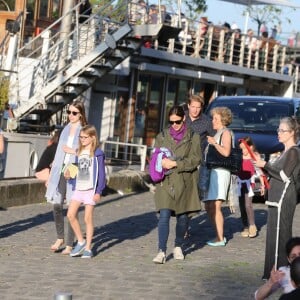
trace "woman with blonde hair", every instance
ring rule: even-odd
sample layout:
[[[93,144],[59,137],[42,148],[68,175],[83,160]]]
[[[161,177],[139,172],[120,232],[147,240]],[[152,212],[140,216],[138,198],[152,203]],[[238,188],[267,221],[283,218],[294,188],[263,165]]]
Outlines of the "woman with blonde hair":
[[[225,246],[227,241],[224,235],[224,219],[221,208],[223,202],[227,199],[227,195],[230,182],[231,174],[229,170],[222,168],[212,168],[210,174],[210,178],[208,191],[206,199],[203,199],[207,213],[208,213],[210,220],[214,226],[216,231],[216,238],[207,242],[208,246]],[[207,139],[209,147],[215,147],[218,152],[226,158],[230,155],[234,140],[232,131],[226,127],[232,122],[232,112],[226,107],[215,107],[211,112],[213,129],[217,131],[214,136],[208,136]]]

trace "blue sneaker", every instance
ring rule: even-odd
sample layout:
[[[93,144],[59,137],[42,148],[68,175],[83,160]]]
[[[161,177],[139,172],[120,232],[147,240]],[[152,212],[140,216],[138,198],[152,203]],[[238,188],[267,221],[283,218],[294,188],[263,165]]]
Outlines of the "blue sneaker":
[[[84,250],[83,254],[82,254],[81,258],[92,258],[93,255],[91,250]]]
[[[86,241],[84,241],[84,242],[81,246],[78,242],[77,244],[71,252],[70,255],[72,257],[79,256],[85,251]]]
[[[224,237],[223,241],[216,242],[214,241],[208,241],[206,244],[210,246],[217,247],[219,247],[226,246],[226,242],[227,242],[226,238]]]

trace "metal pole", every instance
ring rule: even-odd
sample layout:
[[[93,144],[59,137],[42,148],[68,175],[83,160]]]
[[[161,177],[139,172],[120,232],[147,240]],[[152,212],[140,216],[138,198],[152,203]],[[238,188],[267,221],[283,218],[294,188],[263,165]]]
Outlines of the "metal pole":
[[[66,60],[68,56],[69,42],[69,35],[71,31],[72,19],[72,14],[69,14],[63,18],[61,23],[60,30],[60,41],[63,45],[63,48],[60,57],[59,66],[59,70],[61,70],[65,67],[66,63]],[[63,6],[63,15],[65,15],[73,8],[74,4],[73,5],[73,0],[65,0]]]
[[[72,300],[72,294],[67,292],[59,292],[55,294],[54,299],[55,300]]]

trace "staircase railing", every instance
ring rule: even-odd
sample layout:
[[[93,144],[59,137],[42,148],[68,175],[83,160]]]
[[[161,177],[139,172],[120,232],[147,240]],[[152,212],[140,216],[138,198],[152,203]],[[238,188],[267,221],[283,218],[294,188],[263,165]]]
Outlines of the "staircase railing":
[[[80,15],[78,14],[80,3],[74,7],[65,14],[18,51],[17,56],[15,86],[11,89],[16,91],[15,99],[19,106],[42,91],[47,85],[60,76],[63,78],[66,74],[68,69],[87,54],[95,49],[107,36],[107,34],[111,34],[124,24],[128,23],[128,0],[117,3],[113,1],[95,10],[83,23],[79,22]],[[72,28],[71,32],[65,34],[63,39],[61,38],[63,33],[60,27],[65,18],[69,18],[72,17]],[[67,46],[67,51],[64,50]]]
[[[3,71],[12,71],[7,69],[6,70],[6,65],[5,65],[8,52],[10,37],[14,34],[19,31],[20,27],[20,23],[22,23],[23,13],[22,11],[13,22],[11,30],[8,30],[0,44],[0,69]]]

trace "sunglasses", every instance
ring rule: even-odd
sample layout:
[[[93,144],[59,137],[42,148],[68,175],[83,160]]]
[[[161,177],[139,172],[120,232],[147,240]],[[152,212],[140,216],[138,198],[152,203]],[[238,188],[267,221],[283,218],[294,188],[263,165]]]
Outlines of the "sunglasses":
[[[183,122],[182,118],[181,120],[171,121],[169,119],[169,123],[170,125],[177,124],[178,125],[182,123]]]
[[[81,112],[79,112],[67,110],[67,113],[68,115],[73,114],[71,115],[75,116]]]

